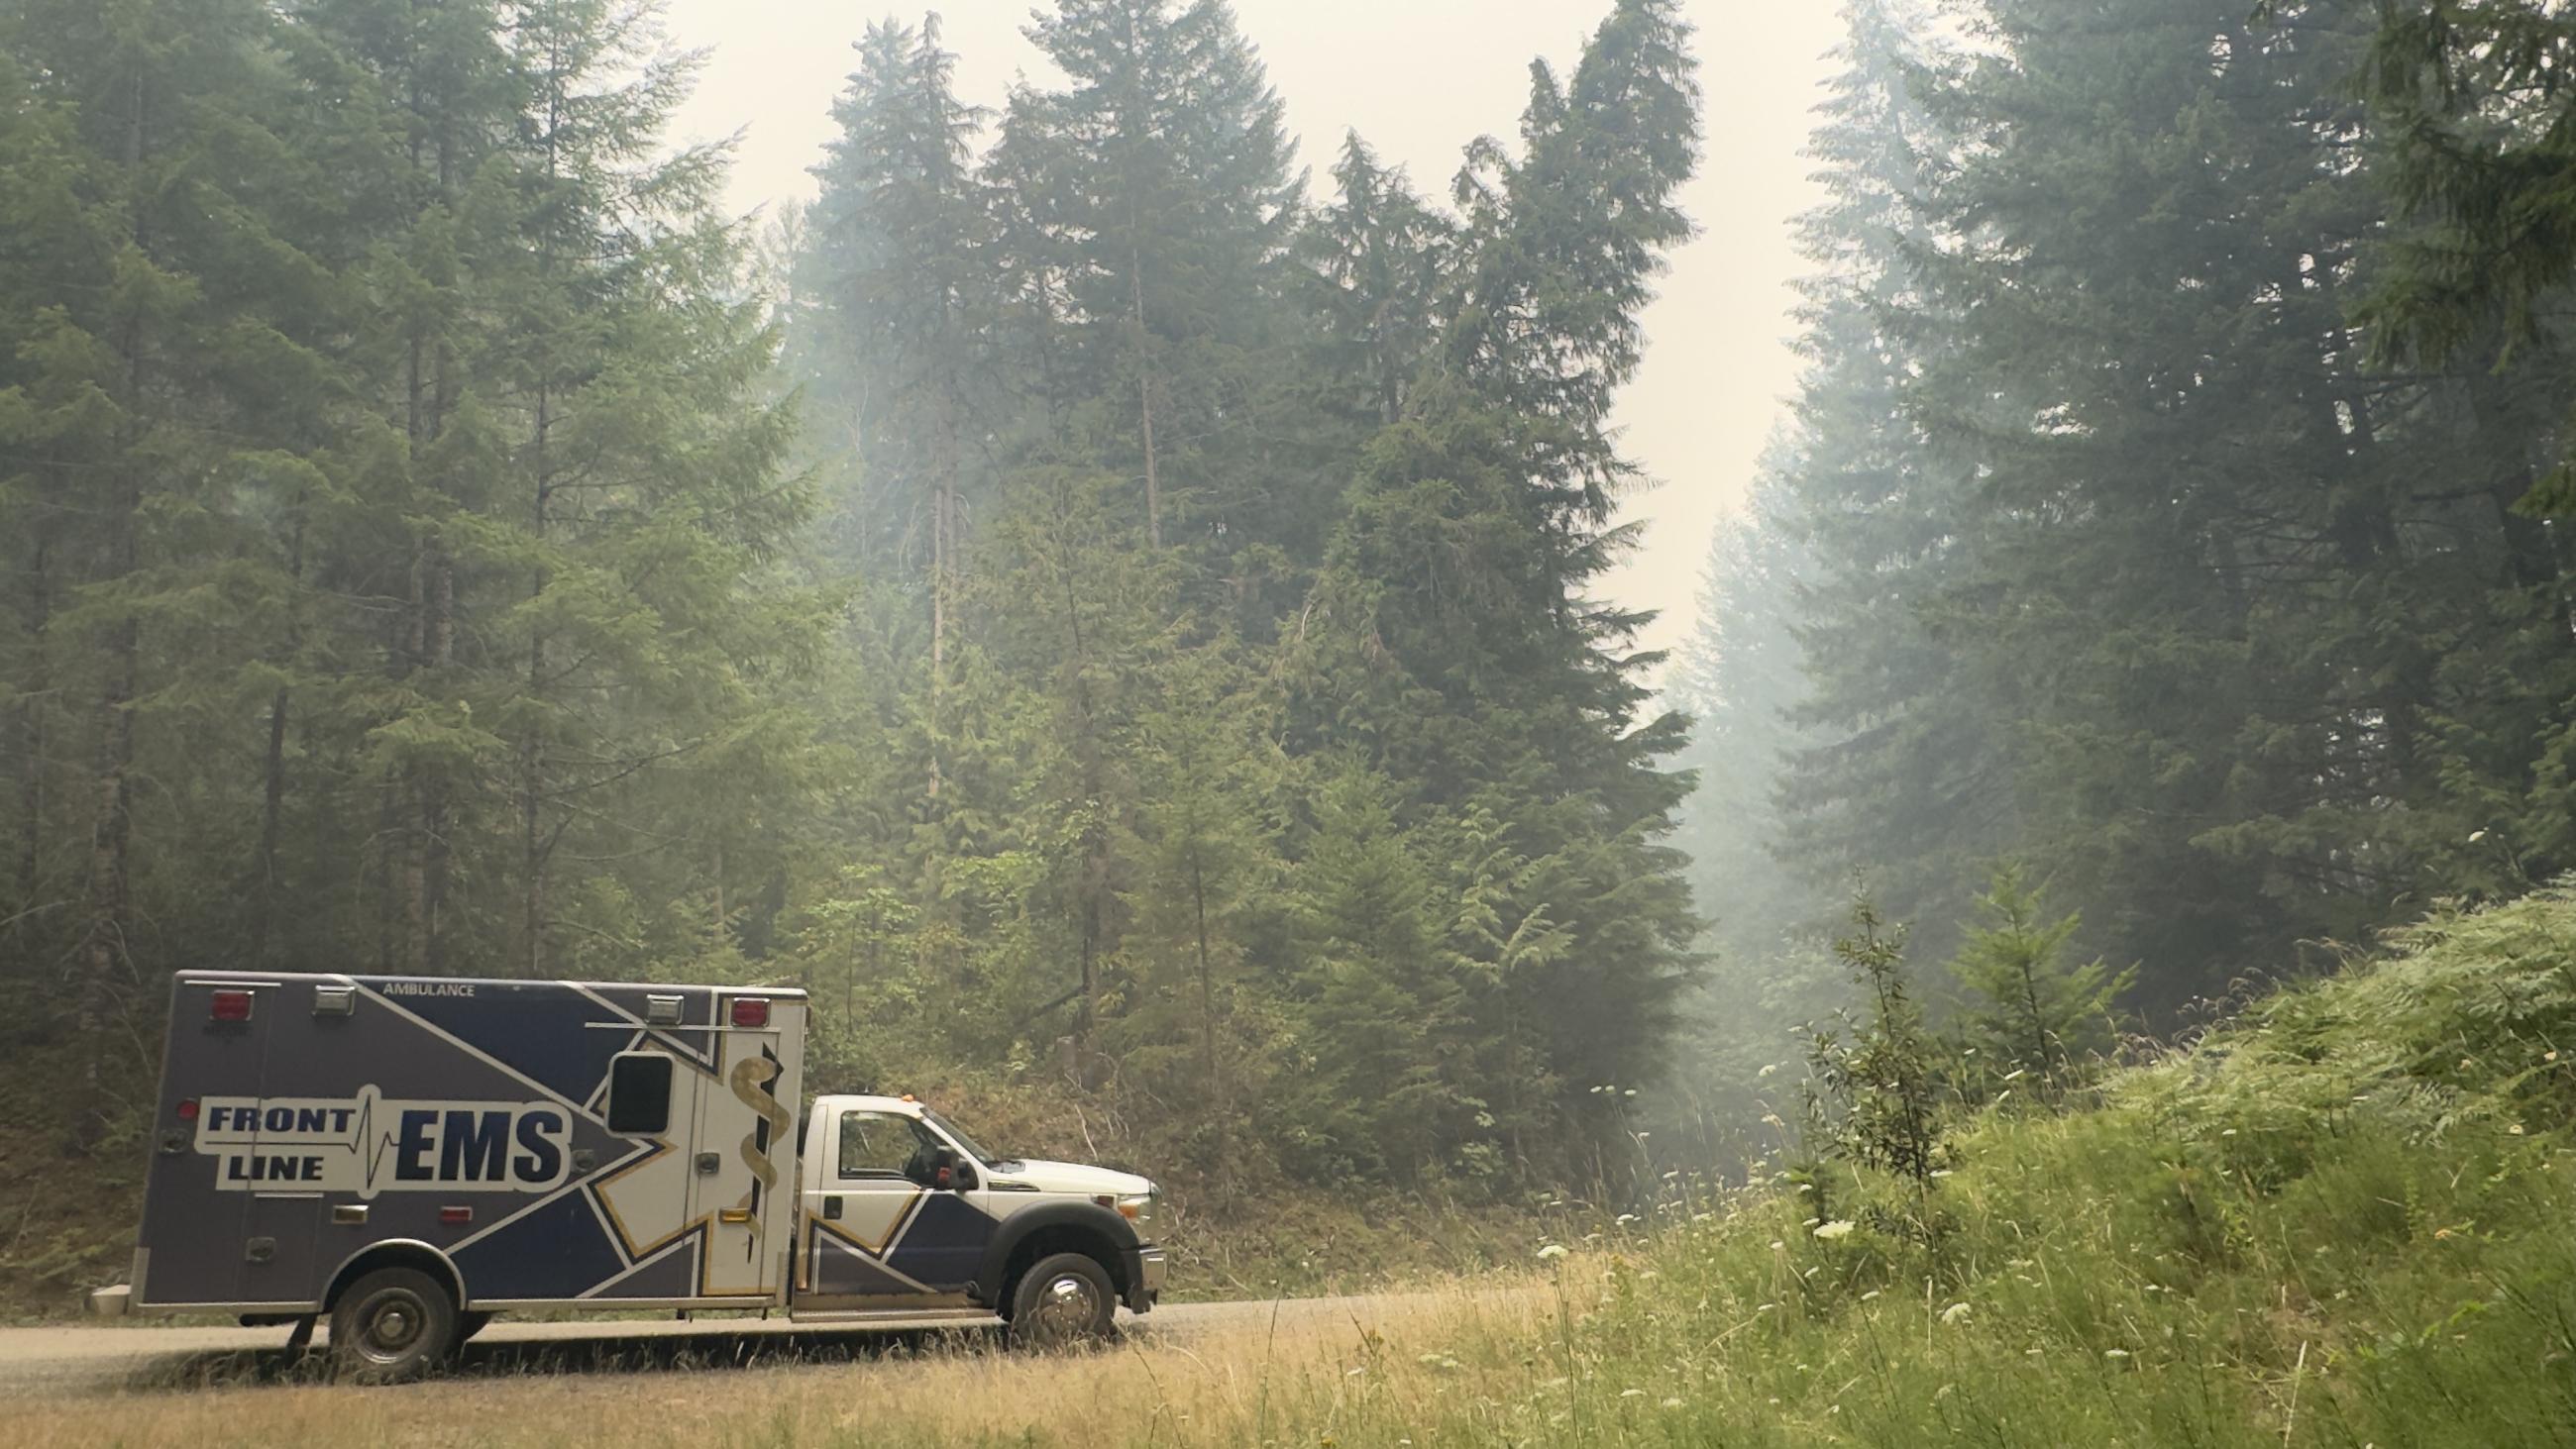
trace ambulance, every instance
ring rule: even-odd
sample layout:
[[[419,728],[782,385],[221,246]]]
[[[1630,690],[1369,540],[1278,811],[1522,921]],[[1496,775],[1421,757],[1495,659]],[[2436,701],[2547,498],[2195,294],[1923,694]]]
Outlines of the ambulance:
[[[357,1380],[394,1381],[429,1373],[498,1312],[780,1311],[807,1325],[1003,1321],[1016,1341],[1054,1345],[1110,1335],[1117,1307],[1150,1312],[1164,1286],[1166,1256],[1153,1237],[1161,1194],[1148,1178],[1100,1167],[1030,1159],[984,1143],[910,1096],[800,1095],[809,1002],[799,989],[184,971],[175,978],[142,1216],[128,1282],[92,1295],[99,1313],[218,1313],[292,1328],[297,1347],[323,1322],[338,1371]]]

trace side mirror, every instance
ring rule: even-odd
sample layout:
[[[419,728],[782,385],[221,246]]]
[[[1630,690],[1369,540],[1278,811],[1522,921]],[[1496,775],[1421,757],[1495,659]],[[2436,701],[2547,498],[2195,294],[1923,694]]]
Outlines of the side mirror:
[[[931,1186],[936,1190],[966,1191],[976,1186],[974,1170],[955,1149],[943,1146],[933,1150],[931,1157]]]

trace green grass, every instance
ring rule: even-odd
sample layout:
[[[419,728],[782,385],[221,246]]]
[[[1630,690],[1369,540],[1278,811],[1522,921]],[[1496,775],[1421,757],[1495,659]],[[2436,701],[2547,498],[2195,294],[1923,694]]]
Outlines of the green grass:
[[[1960,1127],[1954,1171],[1934,1184],[1933,1209],[1950,1231],[1931,1248],[1867,1226],[1912,1204],[1895,1183],[1829,1179],[1823,1194],[1782,1181],[1650,1234],[1615,1256],[1600,1290],[1570,1271],[1557,1382],[1519,1405],[1550,1438],[1736,1445],[2541,1445],[2576,1440],[2576,898],[2561,889],[2483,914],[2446,913],[2402,935],[2388,958],[2271,998],[2198,1047],[2115,1075],[2087,1108],[2061,1116],[1992,1109]],[[1416,1445],[1493,1442],[1511,1421],[1463,1414],[1409,1432]]]

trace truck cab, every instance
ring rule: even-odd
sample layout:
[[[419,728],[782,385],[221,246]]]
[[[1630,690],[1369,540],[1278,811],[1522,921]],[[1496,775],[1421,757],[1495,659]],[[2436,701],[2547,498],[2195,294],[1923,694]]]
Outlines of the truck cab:
[[[1000,1314],[1020,1336],[1043,1341],[1104,1331],[1120,1302],[1136,1313],[1151,1311],[1163,1285],[1166,1259],[1154,1236],[1161,1196],[1150,1179],[1105,1168],[1023,1157],[979,1142],[962,1128],[908,1096],[825,1095],[812,1103],[802,1144],[792,1306],[798,1320],[946,1310]]]

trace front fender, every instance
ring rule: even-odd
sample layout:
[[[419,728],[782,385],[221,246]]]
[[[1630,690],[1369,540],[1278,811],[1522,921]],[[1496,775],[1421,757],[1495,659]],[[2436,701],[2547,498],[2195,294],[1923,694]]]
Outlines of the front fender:
[[[1131,1275],[1141,1243],[1132,1225],[1121,1215],[1092,1201],[1058,1201],[1025,1207],[1004,1218],[986,1247],[974,1284],[975,1296],[997,1307],[1013,1255],[1035,1235],[1052,1229],[1068,1231],[1097,1239],[1108,1247],[1111,1271],[1123,1279]],[[1124,1294],[1130,1285],[1122,1280],[1117,1286]]]

